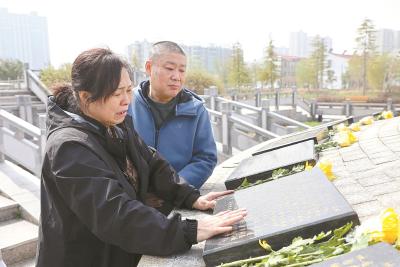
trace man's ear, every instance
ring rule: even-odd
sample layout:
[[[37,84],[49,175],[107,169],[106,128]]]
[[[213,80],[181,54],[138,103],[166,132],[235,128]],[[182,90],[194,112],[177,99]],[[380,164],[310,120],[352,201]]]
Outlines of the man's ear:
[[[91,95],[89,92],[85,91],[79,91],[79,98],[82,103],[87,103],[88,100]]]
[[[152,61],[151,60],[147,60],[145,64],[145,70],[147,75],[150,76],[151,72],[152,65]]]

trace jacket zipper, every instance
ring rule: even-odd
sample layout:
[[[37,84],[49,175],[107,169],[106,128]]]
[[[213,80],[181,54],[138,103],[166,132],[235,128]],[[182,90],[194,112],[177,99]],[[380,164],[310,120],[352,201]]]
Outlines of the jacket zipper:
[[[157,128],[155,122],[153,118],[155,129],[156,129],[155,136],[155,149],[158,150],[159,136],[160,131],[165,124],[173,120],[178,117],[175,115],[173,116],[168,119],[164,121],[163,122],[160,126],[160,128]]]
[[[162,128],[165,123],[171,120],[172,120],[177,117],[176,114],[167,120],[163,122],[159,129],[157,127],[151,111],[149,104],[148,105],[147,101],[143,95],[141,95],[141,99],[142,98],[144,102],[146,107],[151,115],[152,116],[150,116],[153,121],[155,130],[155,134],[154,147],[157,151],[158,150],[159,136],[160,129]],[[177,105],[179,104],[178,102]]]
[[[157,151],[158,147],[158,143],[159,131],[160,131],[155,125],[156,130],[155,135],[155,148]]]

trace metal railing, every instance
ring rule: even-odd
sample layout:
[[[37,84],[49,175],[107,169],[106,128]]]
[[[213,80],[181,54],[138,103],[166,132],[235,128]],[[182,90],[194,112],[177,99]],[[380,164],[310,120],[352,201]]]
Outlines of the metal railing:
[[[0,162],[4,161],[6,157],[10,158],[13,161],[21,165],[39,177],[41,174],[41,165],[43,157],[46,139],[45,132],[45,124],[46,116],[43,114],[39,115],[39,120],[40,128],[36,127],[28,122],[4,110],[0,109]]]

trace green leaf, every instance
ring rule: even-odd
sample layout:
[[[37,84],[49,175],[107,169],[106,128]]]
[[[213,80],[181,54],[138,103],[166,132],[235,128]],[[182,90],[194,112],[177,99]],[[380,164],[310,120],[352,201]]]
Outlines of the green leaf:
[[[321,240],[327,237],[327,236],[331,235],[332,231],[328,231],[327,233],[322,232],[319,234],[313,237],[314,240],[317,241]]]
[[[353,251],[368,247],[369,243],[370,238],[371,239],[369,234],[361,234],[361,235],[354,239],[352,244],[351,251]]]

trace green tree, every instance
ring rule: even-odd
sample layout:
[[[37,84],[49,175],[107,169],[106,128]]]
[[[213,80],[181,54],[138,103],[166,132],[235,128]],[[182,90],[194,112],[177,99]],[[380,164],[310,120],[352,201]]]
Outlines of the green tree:
[[[393,87],[397,84],[395,83],[400,84],[400,52],[398,52],[397,55],[390,57],[387,70],[385,74],[385,79],[383,88],[385,92],[390,93],[392,92],[392,87]]]
[[[271,89],[274,89],[274,85],[276,80],[279,79],[280,75],[278,62],[278,58],[274,50],[273,40],[270,40],[265,52],[264,63],[260,76],[261,81],[263,81],[270,84]]]
[[[17,60],[12,60],[0,59],[0,80],[18,80],[16,79],[22,78],[24,69],[23,63],[21,61]]]
[[[316,77],[314,64],[312,59],[308,58],[309,59],[303,59],[298,62],[296,66],[296,84],[300,87],[308,88],[308,89],[317,87],[316,86]]]
[[[258,87],[257,86],[257,82],[263,80],[261,79],[262,73],[262,65],[255,60],[250,64],[249,72],[250,70],[250,78],[253,84],[254,84],[254,88]]]
[[[317,88],[323,88],[324,86],[324,80],[325,74],[328,70],[328,65],[326,60],[327,58],[326,46],[323,39],[319,36],[317,35],[313,41],[312,43],[313,51],[310,57],[311,63],[314,69],[312,73],[314,77],[315,81],[314,84],[315,84]]]
[[[326,72],[326,83],[328,84],[332,84],[335,80],[336,82],[335,73],[331,68],[332,66],[332,62],[329,60],[327,60],[326,69],[327,67]]]
[[[362,88],[363,78],[363,69],[362,71],[363,60],[361,56],[354,54],[350,59],[348,63],[348,68],[345,75],[346,80],[346,84],[347,84],[349,88],[356,88],[358,89]]]
[[[231,86],[236,86],[240,91],[240,88],[250,83],[250,78],[249,71],[245,63],[244,64],[243,51],[240,44],[241,43],[235,43],[233,46],[232,52],[232,56],[228,66],[229,71],[228,76],[228,81]]]
[[[139,62],[139,59],[135,52],[133,51],[129,58],[129,61],[131,65],[133,70],[136,71],[140,70],[144,68],[144,66],[141,66]]]
[[[375,35],[376,31],[372,21],[370,19],[366,18],[362,23],[357,30],[358,37],[356,37],[357,47],[357,51],[361,54],[363,59],[362,70],[362,84],[363,94],[364,96],[368,88],[367,79],[367,69],[369,58],[374,56],[376,48],[376,44],[375,43],[376,39]]]
[[[49,88],[58,83],[70,83],[71,81],[71,74],[72,64],[68,63],[62,65],[57,69],[52,66],[50,66],[42,70],[40,74],[40,78],[43,83]]]
[[[226,88],[228,86],[229,80],[228,82],[229,71],[229,67],[230,61],[228,60],[218,60],[218,58],[215,62],[215,68],[218,79],[221,83],[222,88]]]
[[[186,77],[185,86],[192,90],[198,94],[203,95],[204,93],[204,89],[209,87],[213,85],[218,87],[219,88],[220,88],[219,83],[215,77],[208,73],[204,70],[200,69],[192,69],[187,72]]]
[[[386,54],[382,54],[384,55],[378,55],[374,57],[369,60],[369,64],[367,70],[368,83],[372,88],[373,89],[378,90],[382,90],[383,92],[385,85],[385,79],[387,79],[388,72],[391,58]]]
[[[187,62],[189,66],[193,69],[202,70],[204,69],[204,64],[201,59],[198,55],[190,55],[188,58],[188,62]]]

